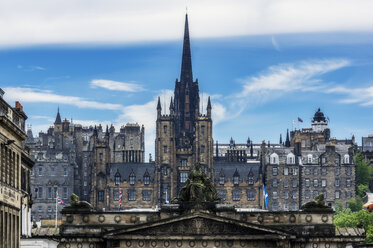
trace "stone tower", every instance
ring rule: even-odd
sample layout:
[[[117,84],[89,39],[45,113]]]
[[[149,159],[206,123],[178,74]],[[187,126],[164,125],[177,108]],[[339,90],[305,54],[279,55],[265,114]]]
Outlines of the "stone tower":
[[[199,162],[203,171],[213,180],[213,142],[212,135],[211,102],[209,97],[205,116],[200,111],[200,104],[198,80],[193,80],[188,21],[188,16],[186,15],[180,80],[177,79],[175,83],[174,95],[171,99],[169,109],[170,115],[162,114],[162,110],[160,98],[158,98],[157,111],[156,132],[155,149],[157,172],[157,180],[159,181],[158,196],[161,204],[177,196],[179,191],[186,181],[191,170],[195,163]]]

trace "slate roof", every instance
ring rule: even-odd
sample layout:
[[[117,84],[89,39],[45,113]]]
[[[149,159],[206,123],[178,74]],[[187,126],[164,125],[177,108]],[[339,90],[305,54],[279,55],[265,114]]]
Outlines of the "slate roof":
[[[248,180],[248,176],[250,172],[250,170],[253,174],[254,181],[257,181],[259,177],[259,173],[260,165],[259,161],[256,163],[250,163],[228,162],[214,162],[214,173],[215,181],[219,181],[220,173],[223,172],[225,177],[225,180],[229,179],[233,180],[233,176],[237,169],[237,171],[240,177],[240,180],[244,180],[246,181]]]
[[[141,180],[139,181],[143,181],[144,174],[148,171],[150,178],[151,181],[154,180],[155,172],[155,164],[153,163],[112,163],[111,166],[110,174],[110,178],[113,182],[115,179],[115,175],[118,171],[119,172],[121,176],[121,182],[130,180],[129,179],[130,175],[132,171],[136,177],[136,181]]]

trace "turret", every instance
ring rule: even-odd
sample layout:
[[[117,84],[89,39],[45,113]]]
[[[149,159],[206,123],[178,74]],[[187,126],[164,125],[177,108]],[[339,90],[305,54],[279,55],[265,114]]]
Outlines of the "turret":
[[[287,132],[285,144],[286,147],[290,147],[290,140],[289,135],[289,131],[287,128]]]
[[[174,112],[173,98],[171,97],[169,110],[170,112],[170,116],[173,116]]]
[[[210,96],[208,97],[207,112],[207,116],[211,118],[211,112],[212,108],[211,105]]]

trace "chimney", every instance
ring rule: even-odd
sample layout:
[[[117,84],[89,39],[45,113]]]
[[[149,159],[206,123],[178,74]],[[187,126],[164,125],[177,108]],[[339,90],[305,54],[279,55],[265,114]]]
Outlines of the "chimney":
[[[301,156],[301,143],[302,142],[296,141],[294,147],[294,152],[295,156]]]
[[[23,111],[23,107],[19,101],[16,101],[15,104],[15,108],[21,110],[19,111]]]

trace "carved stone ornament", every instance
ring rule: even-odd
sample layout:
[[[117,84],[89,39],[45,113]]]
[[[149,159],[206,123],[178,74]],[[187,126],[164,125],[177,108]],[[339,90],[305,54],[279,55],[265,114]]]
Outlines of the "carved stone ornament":
[[[84,215],[82,218],[83,222],[88,223],[89,221],[89,216],[88,215]]]
[[[296,219],[295,215],[293,214],[291,215],[290,215],[289,219],[290,223],[295,223]]]
[[[121,221],[121,217],[120,216],[116,216],[115,215],[114,220],[116,223],[120,223]]]
[[[275,216],[274,218],[274,222],[277,223],[281,222],[280,221],[280,217],[279,216]]]
[[[102,223],[105,221],[105,216],[103,215],[99,215],[98,220],[101,224]]]
[[[66,243],[65,246],[65,248],[70,248],[71,247],[70,243]]]
[[[323,217],[321,218],[322,220],[322,222],[326,223],[328,220],[328,215],[325,214],[321,216]]]
[[[95,244],[94,243],[90,243],[89,246],[89,248],[94,248],[95,246]]]
[[[318,244],[317,243],[313,243],[312,246],[314,248],[318,248]]]
[[[202,245],[203,247],[207,247],[208,245],[208,243],[205,239],[203,242],[202,240]]]
[[[190,247],[194,247],[195,245],[195,241],[190,241],[189,244]]]
[[[308,222],[308,223],[312,221],[312,216],[311,215],[307,215],[305,218],[306,222]]]
[[[168,241],[164,241],[164,245],[165,247],[169,247],[170,246],[170,242]]]
[[[179,247],[183,246],[182,245],[182,240],[181,242],[180,240],[176,242],[176,245]]]
[[[220,241],[215,241],[214,244],[216,247],[220,247]]]
[[[262,223],[264,220],[263,216],[261,215],[260,214],[257,218],[257,221],[260,223]]]
[[[77,246],[78,248],[82,248],[83,247],[82,243],[78,243]]]
[[[127,247],[131,247],[132,246],[132,242],[128,240],[127,242],[126,240],[126,245]]]
[[[71,215],[69,215],[66,217],[66,221],[69,223],[72,223],[74,219],[75,218]]]
[[[157,245],[157,241],[153,240],[152,242],[151,240],[151,245],[152,247],[156,247]]]

